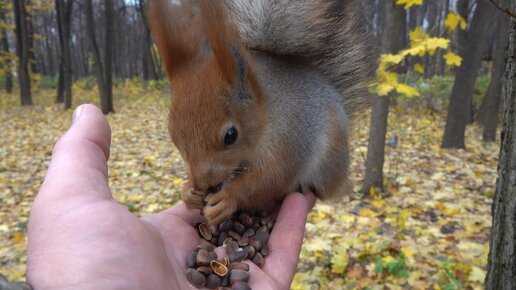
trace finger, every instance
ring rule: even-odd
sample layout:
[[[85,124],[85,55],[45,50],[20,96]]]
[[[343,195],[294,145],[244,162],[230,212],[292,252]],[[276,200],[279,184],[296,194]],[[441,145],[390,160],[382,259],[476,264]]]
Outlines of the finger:
[[[109,157],[109,152],[111,136],[110,128],[108,123],[101,111],[96,107],[92,105],[81,105],[75,110],[73,124],[69,130],[60,138],[54,147],[51,161],[40,194],[40,198],[61,198],[66,196],[93,195],[90,197],[110,197],[108,185],[107,172],[107,161]]]
[[[269,245],[270,253],[264,266],[263,270],[273,277],[282,287],[282,289],[288,289],[295,273],[304,235],[306,220],[309,212],[315,204],[315,198],[313,193],[299,194],[301,193],[292,193],[286,197],[282,205],[268,243]]]

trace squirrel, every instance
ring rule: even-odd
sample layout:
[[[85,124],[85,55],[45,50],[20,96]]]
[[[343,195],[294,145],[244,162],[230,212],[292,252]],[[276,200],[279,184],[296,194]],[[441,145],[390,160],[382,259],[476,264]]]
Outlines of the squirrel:
[[[171,138],[185,162],[188,178],[184,186],[183,199],[189,208],[201,209],[210,224],[217,224],[239,210],[263,207],[293,191],[311,190],[321,200],[343,195],[352,190],[349,178],[349,131],[353,118],[368,102],[367,83],[374,72],[374,50],[372,37],[367,31],[359,0],[188,0],[179,1],[150,0],[147,12],[152,35],[160,53],[172,92],[168,126]]]

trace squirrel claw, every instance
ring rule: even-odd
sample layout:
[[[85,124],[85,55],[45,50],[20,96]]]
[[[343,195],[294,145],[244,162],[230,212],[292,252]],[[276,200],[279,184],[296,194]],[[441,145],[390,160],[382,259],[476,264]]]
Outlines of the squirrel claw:
[[[208,220],[210,224],[218,224],[232,215],[237,209],[237,204],[236,200],[231,198],[227,195],[222,195],[220,193],[216,194],[211,194],[205,198],[207,203],[203,210],[205,216]]]
[[[183,192],[183,200],[188,208],[193,209],[203,209],[203,207],[207,204],[204,200],[205,196],[204,194],[198,191],[195,191],[192,187],[187,184],[186,183]]]

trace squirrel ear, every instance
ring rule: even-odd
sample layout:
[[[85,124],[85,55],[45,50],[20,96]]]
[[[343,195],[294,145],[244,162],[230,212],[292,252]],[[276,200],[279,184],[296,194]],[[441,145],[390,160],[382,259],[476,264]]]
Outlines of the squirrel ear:
[[[246,65],[244,57],[240,51],[238,34],[234,30],[228,19],[226,8],[223,1],[219,0],[200,0],[200,6],[201,14],[205,32],[206,32],[212,50],[217,63],[225,78],[231,83],[238,80],[234,78],[241,78],[241,73]]]
[[[150,30],[160,53],[167,74],[170,79],[196,57],[198,53],[201,41],[199,35],[197,22],[190,10],[194,8],[189,1],[181,1],[182,5],[172,4],[166,0],[151,0],[148,5],[147,16],[149,20]]]

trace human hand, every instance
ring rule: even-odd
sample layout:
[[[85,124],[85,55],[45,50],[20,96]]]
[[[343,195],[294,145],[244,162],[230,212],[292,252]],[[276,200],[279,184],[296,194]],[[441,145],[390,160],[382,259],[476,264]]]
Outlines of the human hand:
[[[110,137],[110,128],[100,110],[91,105],[82,105],[75,111],[73,125],[55,146],[51,162],[42,187],[34,202],[30,213],[28,229],[27,280],[36,289],[193,289],[186,278],[186,257],[201,240],[192,226],[194,222],[202,220],[198,210],[188,210],[182,201],[161,213],[138,218],[112,198],[108,185],[107,161],[109,157]],[[270,253],[262,270],[251,263],[251,279],[249,283],[253,289],[288,289],[295,272],[303,237],[306,218],[315,201],[313,194],[289,194],[283,203],[269,241]]]

